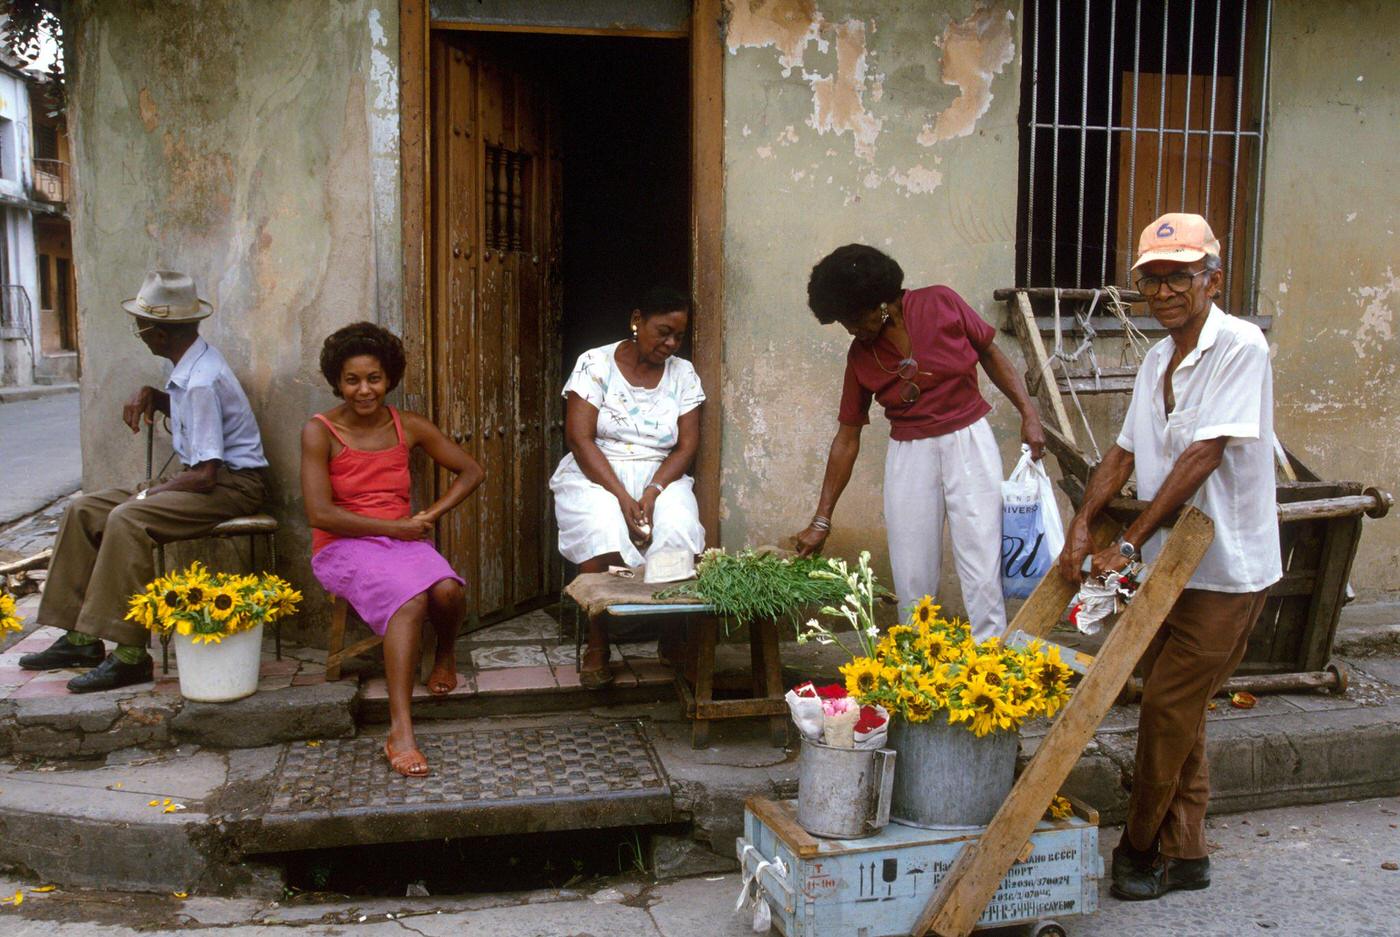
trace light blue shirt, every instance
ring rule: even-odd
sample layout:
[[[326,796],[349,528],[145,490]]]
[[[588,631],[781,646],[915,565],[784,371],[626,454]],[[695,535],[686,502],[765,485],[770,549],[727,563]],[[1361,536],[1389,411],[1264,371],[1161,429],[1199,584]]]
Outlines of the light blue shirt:
[[[175,366],[164,388],[169,393],[173,448],[182,463],[190,467],[209,460],[220,460],[233,470],[267,467],[268,463],[263,450],[258,426],[244,391],[221,353],[202,338],[197,338]]]

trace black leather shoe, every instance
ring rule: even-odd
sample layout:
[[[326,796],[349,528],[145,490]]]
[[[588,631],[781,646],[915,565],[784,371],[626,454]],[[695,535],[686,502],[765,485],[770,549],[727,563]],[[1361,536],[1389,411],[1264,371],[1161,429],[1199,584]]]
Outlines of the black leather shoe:
[[[71,644],[65,635],[60,637],[49,647],[42,651],[23,655],[19,661],[19,666],[26,670],[53,670],[74,667],[94,667],[102,662],[106,652],[103,643],[99,641],[84,645]]]
[[[74,678],[67,683],[68,690],[73,693],[83,693],[114,689],[131,685],[153,681],[153,661],[149,656],[136,664],[127,664],[117,659],[115,655],[108,655],[100,664],[91,670]]]
[[[1190,860],[1164,858],[1149,869],[1133,869],[1120,876],[1116,865],[1111,893],[1119,899],[1130,901],[1154,900],[1174,890],[1197,890],[1210,887],[1209,858]]]
[[[1141,851],[1131,846],[1125,838],[1112,850],[1112,880],[1116,881],[1121,877],[1150,870],[1157,861],[1158,855],[1156,844],[1149,851]]]

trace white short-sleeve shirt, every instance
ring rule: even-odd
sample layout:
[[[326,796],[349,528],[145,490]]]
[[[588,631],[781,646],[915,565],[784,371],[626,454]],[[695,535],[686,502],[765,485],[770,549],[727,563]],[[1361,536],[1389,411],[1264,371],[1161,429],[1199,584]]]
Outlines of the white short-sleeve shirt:
[[[1165,411],[1164,376],[1176,346],[1170,336],[1152,346],[1139,369],[1128,412],[1116,445],[1134,454],[1138,498],[1152,500],[1184,450],[1194,442],[1229,436],[1221,464],[1206,479],[1189,502],[1214,521],[1214,540],[1187,587],[1230,593],[1257,592],[1277,582],[1282,574],[1276,499],[1271,365],[1268,344],[1258,326],[1227,314],[1213,304],[1194,349],[1186,355],[1171,377],[1175,407],[1169,417]],[[1161,531],[1141,547],[1144,560],[1150,562],[1159,552],[1165,533]]]
[[[678,443],[678,418],[699,406],[706,398],[692,363],[675,355],[667,359],[661,380],[655,388],[641,388],[630,384],[616,366],[615,357],[619,342],[591,349],[580,356],[563,389],[564,397],[572,392],[599,410],[595,440],[602,454],[610,460],[662,461]]]
[[[263,450],[258,425],[243,389],[221,353],[202,338],[198,338],[175,365],[165,387],[169,397],[173,448],[182,463],[189,466],[217,459],[233,470],[266,467],[268,463]]]

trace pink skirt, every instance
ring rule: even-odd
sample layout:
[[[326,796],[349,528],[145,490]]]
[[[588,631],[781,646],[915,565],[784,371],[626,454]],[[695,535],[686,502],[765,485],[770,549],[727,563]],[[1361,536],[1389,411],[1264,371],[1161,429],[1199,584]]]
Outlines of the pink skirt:
[[[383,536],[366,537],[337,539],[313,555],[311,564],[314,575],[328,592],[347,601],[375,634],[383,636],[391,618],[407,601],[429,589],[439,581],[450,579],[464,585],[464,579],[456,573],[429,541],[405,541]]]

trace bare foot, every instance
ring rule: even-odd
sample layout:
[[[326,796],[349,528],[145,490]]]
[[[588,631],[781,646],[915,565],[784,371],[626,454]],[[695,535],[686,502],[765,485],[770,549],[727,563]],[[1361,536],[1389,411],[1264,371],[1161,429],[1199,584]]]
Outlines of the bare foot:
[[[427,687],[431,695],[439,696],[446,695],[456,688],[458,684],[458,677],[455,664],[455,656],[450,645],[446,652],[439,651],[435,657],[434,665],[427,681]]]

